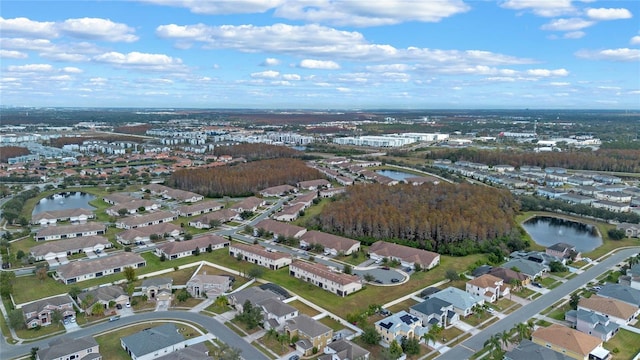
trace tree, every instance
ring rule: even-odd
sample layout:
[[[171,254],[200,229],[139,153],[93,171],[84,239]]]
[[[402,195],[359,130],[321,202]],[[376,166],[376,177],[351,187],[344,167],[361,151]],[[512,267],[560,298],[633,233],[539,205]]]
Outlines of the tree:
[[[345,264],[343,267],[343,272],[346,274],[350,274],[348,275],[352,274],[353,270],[352,266],[348,264]]]
[[[86,310],[89,306],[93,304],[94,298],[92,294],[87,294],[82,300],[80,304],[81,308],[86,311]]]
[[[263,320],[262,311],[260,307],[254,307],[249,300],[246,300],[243,305],[243,309],[242,313],[237,315],[239,321],[243,322],[249,330],[261,325]]]
[[[563,272],[568,271],[568,268],[565,266],[559,261],[553,261],[549,263],[549,266],[550,272]]]
[[[244,228],[244,232],[250,235],[254,235],[254,228],[250,225],[245,225]]]
[[[248,275],[251,278],[257,278],[261,277],[264,273],[264,272],[263,268],[259,267],[253,267],[249,270]]]
[[[361,338],[365,343],[371,345],[375,345],[379,343],[381,339],[381,336],[376,330],[373,326],[369,325],[362,329],[363,331]]]
[[[164,253],[162,253],[160,259],[161,263],[162,262],[166,261],[166,254]]]
[[[372,282],[376,280],[375,276],[369,273],[365,273],[364,276],[364,280],[368,282]]]
[[[18,309],[14,309],[9,312],[8,316],[8,320],[9,324],[14,330],[18,330],[23,329],[26,327],[24,316],[22,310]]]
[[[12,271],[2,271],[0,274],[0,295],[4,298],[9,298],[11,293],[13,292],[13,284],[15,280],[15,273]]]
[[[183,302],[189,299],[192,296],[184,289],[182,289],[176,293],[176,298],[179,302]]]
[[[128,210],[124,208],[121,208],[117,210],[117,213],[122,217],[126,216],[128,212]]]
[[[104,307],[102,303],[98,302],[97,302],[92,306],[91,310],[91,314],[95,316],[100,316],[104,315]]]
[[[51,316],[51,323],[59,326],[61,323],[63,319],[63,315],[61,311],[57,309],[56,309],[52,311]]]
[[[503,349],[505,350],[507,349],[511,339],[511,337],[508,331],[507,332],[506,330],[499,334],[499,336],[501,341],[503,345]]]
[[[135,269],[132,267],[128,266],[126,267],[125,267],[123,272],[124,272],[125,279],[126,279],[128,283],[131,283],[135,281],[136,280],[136,276]]]
[[[211,229],[215,229],[221,226],[221,221],[217,219],[212,219],[209,221],[209,225]]]
[[[608,235],[611,240],[620,240],[626,237],[626,234],[624,230],[620,229],[616,229],[612,228],[613,229],[609,229],[607,232]]]
[[[236,348],[231,347],[226,343],[219,343],[218,347],[213,350],[211,355],[214,359],[225,360],[241,360],[241,350]]]
[[[415,264],[414,262],[414,270],[415,272],[419,272],[422,271],[422,268],[420,264],[416,262]]]
[[[218,296],[215,300],[214,302],[215,306],[222,308],[228,305],[228,300],[226,296]]]
[[[21,249],[17,251],[16,255],[16,259],[20,260],[26,255],[25,252]]]
[[[240,214],[241,219],[246,220],[251,218],[255,215],[254,214],[252,211],[244,210],[246,211],[242,211]]]
[[[389,345],[389,347],[383,350],[383,352],[382,356],[386,359],[393,359],[393,360],[397,359],[402,356],[403,352],[402,348],[399,343],[395,340],[393,340]]]
[[[572,293],[574,294],[571,294],[569,303],[572,309],[576,310],[580,301],[580,296],[576,293]]]
[[[521,323],[516,324],[515,328],[518,340],[520,342],[525,339],[529,339],[531,335],[531,329],[527,323],[525,323],[521,322]]]
[[[420,344],[417,338],[413,337],[409,337],[403,336],[401,340],[401,346],[404,353],[411,356],[411,355],[415,355],[419,354],[420,350]]]
[[[47,268],[45,267],[40,267],[35,271],[36,277],[42,283],[47,277]]]
[[[490,356],[493,359],[502,359],[502,355],[503,353],[501,345],[501,341],[500,334],[495,334],[485,341],[484,346],[489,348]]]
[[[192,234],[187,232],[187,233],[184,234],[184,240],[190,240],[194,237],[193,236]]]
[[[430,331],[423,334],[422,337],[425,341],[428,347],[429,346],[434,347],[436,342],[438,338],[437,335]]]
[[[36,360],[37,358],[37,352],[39,351],[39,347],[32,347],[30,351],[30,360]]]
[[[197,248],[193,251],[194,256],[199,256],[201,252],[199,247],[195,247]]]
[[[460,277],[458,273],[453,269],[447,269],[445,275],[446,278],[451,281],[455,281],[460,279]]]
[[[77,286],[72,286],[68,293],[73,299],[77,299],[77,296],[83,291]]]

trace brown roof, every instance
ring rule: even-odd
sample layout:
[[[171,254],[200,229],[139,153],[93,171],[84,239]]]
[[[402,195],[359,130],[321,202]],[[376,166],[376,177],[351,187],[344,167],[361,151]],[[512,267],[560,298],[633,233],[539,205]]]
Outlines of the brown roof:
[[[263,247],[259,245],[248,245],[241,243],[236,242],[230,245],[230,247],[234,248],[250,253],[267,258],[272,260],[276,260],[284,258],[291,259],[291,255],[279,252],[269,252]]]
[[[36,222],[42,219],[64,219],[77,216],[84,215],[90,216],[93,215],[93,211],[88,209],[80,208],[74,209],[67,209],[63,210],[47,211],[36,214],[32,216],[32,221]]]
[[[296,196],[297,197],[290,201],[294,204],[297,203],[304,203],[308,204],[312,202],[317,196],[317,192],[313,191],[308,193]]]
[[[350,249],[355,245],[361,242],[347,238],[331,234],[313,230],[305,233],[300,239],[311,244],[321,244],[324,248],[335,249],[338,251],[346,251]]]
[[[255,197],[249,197],[232,206],[231,209],[244,209],[242,210],[251,209],[260,206],[264,201],[263,199]]]
[[[65,279],[75,278],[82,275],[128,266],[132,266],[141,263],[146,263],[145,259],[135,253],[126,252],[84,261],[73,261],[67,264],[60,266],[57,270],[58,274]]]
[[[579,302],[579,306],[601,313],[623,319],[629,319],[638,311],[638,307],[629,304],[612,298],[607,298],[596,295],[593,295],[589,298],[581,298]]]
[[[218,202],[214,200],[210,200],[208,201],[200,202],[196,204],[192,205],[188,205],[180,207],[177,210],[182,213],[189,213],[206,210],[211,209],[221,208],[223,205]]]
[[[157,203],[151,200],[141,199],[135,199],[132,201],[121,203],[119,203],[109,208],[108,210],[117,212],[120,209],[125,209],[129,210],[132,209],[137,209],[141,207],[150,207]]]
[[[99,244],[103,244],[107,247],[111,245],[110,241],[106,238],[101,236],[87,236],[83,237],[76,237],[58,241],[48,242],[31,248],[30,251],[34,256],[43,256],[51,252],[57,253],[80,249],[88,247],[92,247]]]
[[[138,236],[141,237],[147,237],[153,234],[161,235],[172,232],[176,230],[181,230],[180,226],[176,225],[172,223],[159,223],[161,224],[150,225],[150,226],[131,229],[126,230],[122,232],[117,235],[118,238],[129,240],[133,239]]]
[[[59,235],[75,233],[79,233],[93,231],[105,231],[106,229],[105,224],[97,222],[90,222],[83,224],[68,225],[56,226],[50,226],[40,229],[35,236],[39,237],[55,235]]]
[[[496,287],[496,283],[501,282],[503,282],[503,279],[497,277],[489,274],[485,274],[478,277],[467,282],[469,284],[482,288],[494,288]]]
[[[125,203],[137,200],[137,198],[135,198],[127,194],[119,193],[115,193],[113,194],[107,195],[102,198],[114,203],[117,204]]]
[[[208,234],[203,236],[195,237],[192,240],[168,242],[158,246],[158,249],[168,255],[176,254],[188,251],[193,251],[197,248],[204,249],[211,245],[212,247],[220,244],[229,243],[229,240],[226,239],[217,235]]]
[[[328,180],[324,179],[315,179],[317,180],[302,181],[298,183],[299,187],[305,188],[310,187],[315,187],[329,185],[330,183]]]
[[[488,273],[499,278],[503,279],[505,284],[509,284],[513,280],[526,281],[529,279],[526,275],[507,268],[497,267],[490,270]]]
[[[238,213],[229,209],[221,209],[221,210],[208,213],[192,220],[190,220],[190,223],[195,223],[200,222],[204,224],[208,224],[212,220],[218,220],[222,222],[228,221],[238,216]]]
[[[550,326],[545,328],[543,327],[536,330],[532,335],[532,339],[538,339],[542,341],[576,353],[586,357],[596,348],[602,344],[602,340],[598,338],[558,324],[553,324]]]
[[[302,270],[307,271],[320,277],[334,282],[343,285],[354,283],[359,283],[360,281],[359,277],[355,275],[351,275],[342,273],[337,273],[332,271],[326,266],[322,264],[316,263],[311,263],[303,261],[298,260],[290,264],[290,270],[293,270],[293,268],[298,268]]]
[[[284,236],[286,237],[293,236],[301,232],[305,232],[307,230],[302,227],[290,224],[284,223],[271,219],[266,219],[261,221],[254,226],[257,229],[263,229],[267,231],[271,232],[279,236]]]
[[[369,253],[374,253],[380,256],[387,257],[396,257],[410,263],[417,263],[424,267],[430,266],[439,255],[437,253],[419,249],[382,241],[378,241],[369,247]]]
[[[271,187],[261,190],[260,193],[263,194],[267,194],[269,195],[274,194],[278,195],[293,190],[291,189],[295,189],[293,186],[289,185],[281,185],[277,186]]]
[[[173,213],[166,211],[160,211],[144,215],[128,217],[123,219],[116,221],[123,224],[126,226],[136,226],[145,224],[151,222],[168,219],[174,219],[177,217]]]

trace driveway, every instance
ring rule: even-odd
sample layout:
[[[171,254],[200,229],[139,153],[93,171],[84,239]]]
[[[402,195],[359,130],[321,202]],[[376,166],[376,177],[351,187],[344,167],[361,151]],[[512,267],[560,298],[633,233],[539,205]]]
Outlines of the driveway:
[[[170,300],[157,300],[156,309],[155,311],[168,311],[170,304]]]

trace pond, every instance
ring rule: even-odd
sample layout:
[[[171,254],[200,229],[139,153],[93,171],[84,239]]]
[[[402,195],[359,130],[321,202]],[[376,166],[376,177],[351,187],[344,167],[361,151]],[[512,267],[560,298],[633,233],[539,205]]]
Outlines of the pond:
[[[602,239],[595,226],[573,221],[552,217],[534,217],[521,224],[526,231],[537,244],[547,247],[559,242],[563,242],[575,246],[577,251],[585,253],[593,250],[602,245]]]
[[[55,194],[44,198],[39,201],[34,208],[32,215],[47,211],[52,211],[72,209],[82,208],[94,210],[93,206],[89,205],[89,202],[95,199],[95,196],[82,192],[66,192],[64,193]]]
[[[413,174],[405,172],[394,170],[376,170],[375,172],[378,174],[388,177],[395,180],[401,181],[407,178],[413,177],[417,177],[418,175]]]

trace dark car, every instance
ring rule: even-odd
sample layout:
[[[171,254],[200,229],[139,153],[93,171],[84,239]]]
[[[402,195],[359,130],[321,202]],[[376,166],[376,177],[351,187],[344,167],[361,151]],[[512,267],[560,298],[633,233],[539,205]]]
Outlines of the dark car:
[[[400,281],[400,280],[396,278],[392,278],[391,281],[393,283],[399,283]]]
[[[289,357],[289,360],[298,360],[300,359],[299,355],[293,355]]]
[[[391,269],[387,266],[383,266],[382,269],[385,270],[389,270]]]
[[[540,283],[536,282],[532,282],[532,286],[533,285],[539,288],[542,288],[542,285]]]
[[[119,310],[123,309],[122,308],[122,305],[120,304],[116,304],[116,308]]]
[[[384,283],[380,280],[378,279],[377,279],[375,279],[374,282],[380,284]]]

